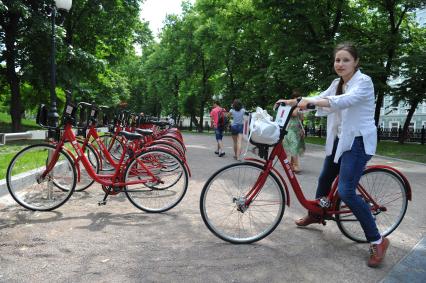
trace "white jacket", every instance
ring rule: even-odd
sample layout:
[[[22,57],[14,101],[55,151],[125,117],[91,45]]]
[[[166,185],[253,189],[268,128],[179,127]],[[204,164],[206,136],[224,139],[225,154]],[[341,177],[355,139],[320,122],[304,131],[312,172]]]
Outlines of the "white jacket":
[[[365,153],[369,155],[374,155],[376,150],[377,142],[377,129],[375,125],[374,116],[375,108],[374,87],[370,77],[362,73],[358,70],[346,84],[346,89],[345,93],[338,96],[335,95],[337,87],[339,82],[339,78],[334,80],[328,89],[317,96],[309,98],[313,100],[321,98],[329,99],[330,107],[319,107],[316,116],[327,116],[327,127],[326,150],[327,157],[332,154],[333,145],[337,134],[338,123],[336,119],[336,112],[341,111],[341,134],[336,151],[334,162],[337,163],[343,152],[351,150],[352,145],[356,136],[362,136],[364,141]]]

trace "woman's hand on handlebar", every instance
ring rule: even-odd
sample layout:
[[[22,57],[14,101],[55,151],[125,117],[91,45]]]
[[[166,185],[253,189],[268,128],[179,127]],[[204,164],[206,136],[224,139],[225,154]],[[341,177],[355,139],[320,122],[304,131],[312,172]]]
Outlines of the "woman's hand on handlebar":
[[[309,105],[313,106],[311,105],[313,104],[311,100],[303,98],[302,98],[298,104],[299,109],[303,111],[303,110],[307,110],[308,109],[308,105]]]
[[[280,100],[277,100],[273,108],[275,110],[281,103],[285,103],[284,104],[289,106],[293,106],[297,105],[297,99],[292,99],[288,100],[282,99],[278,99]]]

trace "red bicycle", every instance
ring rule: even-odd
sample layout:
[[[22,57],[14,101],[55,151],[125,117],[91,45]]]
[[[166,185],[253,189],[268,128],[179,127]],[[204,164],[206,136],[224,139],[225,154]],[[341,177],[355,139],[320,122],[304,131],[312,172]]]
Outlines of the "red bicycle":
[[[99,141],[103,143],[114,160],[119,160],[123,152],[124,145],[126,142],[126,138],[120,134],[124,129],[129,132],[135,132],[142,135],[143,138],[133,141],[136,145],[136,147],[146,147],[157,146],[166,148],[180,157],[189,171],[186,161],[185,152],[179,143],[178,145],[176,140],[180,137],[180,141],[183,145],[183,140],[177,129],[167,129],[163,130],[164,134],[156,134],[157,130],[151,123],[155,123],[164,127],[169,124],[165,122],[150,122],[151,128],[148,128],[146,123],[144,123],[144,128],[139,128],[142,124],[141,119],[138,115],[126,111],[121,113],[115,117],[114,124],[110,126],[110,132],[104,134],[97,139],[92,139],[91,146],[98,151],[101,158],[101,166],[103,171],[113,170],[113,167],[100,150]],[[92,109],[91,113],[96,112],[89,118],[93,121],[97,120],[92,116],[97,114],[97,109]],[[95,127],[92,122],[90,127]]]
[[[262,239],[274,231],[281,221],[286,205],[290,204],[289,191],[286,181],[274,165],[279,161],[282,166],[289,182],[299,202],[308,210],[322,216],[320,220],[324,225],[326,220],[334,220],[343,234],[350,239],[357,242],[366,242],[363,231],[358,221],[347,206],[339,197],[337,191],[338,177],[335,181],[329,194],[326,198],[310,200],[306,199],[296,176],[290,167],[285,150],[282,145],[282,140],[287,132],[285,130],[292,112],[297,107],[292,107],[283,119],[279,141],[272,145],[258,144],[254,143],[259,149],[259,155],[266,159],[246,158],[245,162],[232,164],[224,167],[213,174],[204,185],[200,199],[200,211],[204,222],[212,233],[223,240],[236,244],[251,243]],[[357,193],[368,203],[381,235],[385,237],[393,232],[401,222],[405,214],[408,202],[411,198],[411,187],[406,177],[396,169],[385,165],[374,165],[366,168],[357,187]],[[272,147],[272,151],[268,157],[268,147]]]
[[[116,164],[110,157],[109,161],[115,165],[113,174],[98,174],[98,168],[94,168],[91,162],[83,149],[87,141],[81,146],[77,140],[72,128],[75,120],[76,106],[67,103],[63,118],[63,132],[56,144],[45,143],[28,146],[16,154],[8,166],[6,177],[8,189],[14,200],[22,206],[31,210],[48,211],[59,207],[67,201],[74,191],[77,181],[77,171],[82,163],[86,172],[92,179],[101,184],[105,194],[103,199],[99,204],[106,204],[106,200],[109,195],[115,195],[121,192],[125,193],[130,202],[138,208],[147,212],[161,212],[169,210],[178,204],[185,195],[188,185],[188,173],[180,158],[167,150],[162,148],[152,148],[141,150],[134,148],[132,142],[126,143],[123,154]],[[140,139],[142,135],[122,132],[127,141]],[[46,111],[40,111],[38,121],[46,119],[39,119],[46,116]],[[72,153],[65,147],[65,143],[70,143],[74,151]],[[47,127],[58,133],[60,129],[55,127]],[[109,158],[107,150],[102,148]]]

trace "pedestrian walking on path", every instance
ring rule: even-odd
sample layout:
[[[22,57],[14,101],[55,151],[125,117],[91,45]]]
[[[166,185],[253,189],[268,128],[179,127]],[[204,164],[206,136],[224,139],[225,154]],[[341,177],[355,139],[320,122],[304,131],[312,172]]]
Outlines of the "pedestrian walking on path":
[[[303,115],[297,107],[293,112],[288,124],[287,130],[288,132],[283,141],[283,145],[287,154],[290,156],[290,164],[293,171],[297,174],[301,172],[300,160],[300,156],[302,156],[305,151],[305,145],[304,138],[305,134],[303,125],[302,123],[303,119]],[[301,97],[299,89],[294,89],[292,93],[292,98],[296,98]]]
[[[234,159],[239,160],[241,159],[241,148],[243,132],[243,119],[245,111],[240,100],[239,99],[235,99],[232,104],[232,108],[230,111],[231,116],[232,114],[231,132],[233,141]]]
[[[223,143],[223,133],[225,125],[226,114],[226,110],[220,106],[220,104],[218,101],[214,101],[213,106],[213,108],[210,113],[211,121],[211,127],[214,128],[217,145],[217,148],[215,152],[219,157],[221,157],[225,155]]]

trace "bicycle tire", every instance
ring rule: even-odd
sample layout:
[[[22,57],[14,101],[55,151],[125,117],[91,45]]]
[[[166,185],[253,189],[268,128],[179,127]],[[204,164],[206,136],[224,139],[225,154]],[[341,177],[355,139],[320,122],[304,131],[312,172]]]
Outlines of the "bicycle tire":
[[[407,190],[405,184],[397,174],[389,169],[381,168],[370,168],[365,170],[358,185],[362,187],[379,205],[385,207],[387,211],[381,210],[373,212],[373,217],[375,220],[380,233],[384,237],[390,235],[400,224],[406,212],[408,203],[407,194]],[[341,232],[348,238],[356,242],[362,243],[366,243],[367,241],[362,228],[360,224],[354,215],[350,213],[348,214],[336,214],[336,223]],[[337,210],[348,210],[349,208],[339,198],[336,203]],[[371,200],[369,204],[371,207]]]
[[[161,160],[161,163],[165,165],[162,169],[161,167],[161,172],[172,172],[179,169],[181,166],[181,162],[183,163],[182,158],[173,150],[167,147],[159,146],[155,145],[157,146],[152,146],[145,148],[144,152],[150,150],[161,150],[165,151],[178,158],[178,162],[176,159],[172,158],[167,158],[167,156],[163,156]],[[176,175],[176,181],[173,183],[169,182],[167,187],[166,188],[164,184],[161,188],[157,186],[153,186],[159,189],[163,189],[168,188],[172,186],[179,180],[180,176],[182,176],[182,173]],[[186,171],[187,171],[187,167],[184,167]]]
[[[16,202],[27,209],[37,211],[49,211],[57,208],[64,204],[71,196],[75,189],[77,177],[74,163],[71,157],[62,149],[53,169],[44,180],[37,180],[46,167],[49,154],[55,150],[55,146],[50,144],[35,144],[27,147],[18,152],[13,158],[10,163],[7,170],[6,177],[7,186],[10,194]],[[55,180],[56,184],[62,184],[58,186],[51,180]]]
[[[153,147],[157,146],[164,147],[170,150],[175,154],[184,159],[185,159],[185,153],[181,151],[180,147],[176,145],[176,144],[172,142],[166,141],[159,139],[161,140],[156,140],[150,143],[149,146],[149,147]]]
[[[254,186],[263,170],[263,166],[258,164],[247,162],[235,163],[224,167],[215,172],[208,180],[204,186],[200,198],[200,210],[204,223],[213,234],[225,241],[235,244],[246,244],[255,242],[264,238],[273,232],[279,224],[283,216],[285,208],[285,195],[282,186],[277,177],[273,172],[269,172],[268,176],[261,190],[248,207],[243,211],[237,206],[244,203],[245,199],[245,194]]]
[[[127,185],[124,190],[127,197],[132,204],[143,211],[151,213],[158,213],[166,211],[176,206],[183,198],[187,190],[188,184],[188,173],[184,165],[176,155],[163,149],[147,149],[136,156],[128,165],[125,171],[124,180],[127,183],[132,181],[145,179],[147,182],[131,185]],[[161,178],[164,183],[158,183],[148,181],[153,179],[149,176],[149,173]],[[174,170],[168,170],[167,164],[163,163],[164,159],[173,160]],[[140,166],[138,162],[142,162],[148,169],[148,171]]]
[[[115,137],[113,144],[111,145],[110,145],[112,137],[114,136],[110,133],[106,133],[98,138],[101,140],[101,141],[105,146],[110,154],[113,160],[118,162],[120,159],[124,151],[124,146],[123,142],[120,137]],[[111,171],[115,170],[115,167],[111,165],[107,158],[104,155],[104,154],[99,147],[96,140],[93,140],[91,143],[93,147],[95,147],[97,150],[101,164],[101,166],[100,170],[103,171]],[[124,161],[127,159],[125,157]]]
[[[176,137],[170,135],[166,135],[161,137],[157,140],[163,140],[168,141],[173,143],[178,147],[181,152],[186,153],[186,148],[183,142]]]

